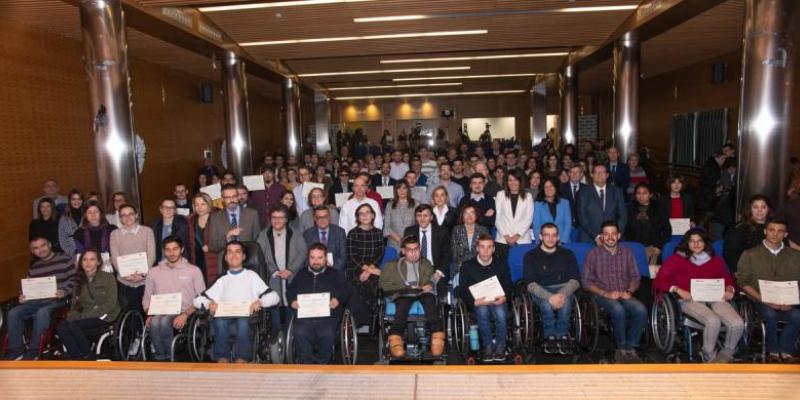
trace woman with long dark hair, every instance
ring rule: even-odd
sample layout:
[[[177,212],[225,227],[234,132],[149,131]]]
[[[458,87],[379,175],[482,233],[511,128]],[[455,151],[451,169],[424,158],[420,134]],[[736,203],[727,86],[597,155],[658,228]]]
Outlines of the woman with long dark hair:
[[[58,242],[62,251],[71,257],[75,255],[76,251],[76,247],[74,235],[79,226],[82,222],[84,209],[83,208],[84,203],[82,195],[78,189],[71,189],[67,197],[67,204],[63,213],[59,219],[58,226]]]
[[[28,239],[29,241],[36,237],[46,238],[52,245],[53,252],[61,252],[59,240],[59,217],[56,210],[56,205],[53,199],[48,197],[44,197],[37,203],[37,213],[38,217],[29,223],[29,231]]]
[[[210,214],[214,210],[212,201],[209,195],[205,193],[197,193],[192,200],[193,212],[187,219],[189,227],[187,248],[191,264],[198,266],[203,274],[207,287],[214,283],[218,275],[218,258],[217,254],[210,250],[208,246],[210,239],[209,234],[208,223]]]
[[[90,201],[85,206],[82,222],[80,226],[73,235],[75,242],[75,254],[82,254],[87,248],[93,248],[99,250],[102,254],[107,253],[106,258],[110,253],[110,235],[117,227],[108,223],[101,207],[98,202]]]
[[[770,214],[770,200],[764,195],[757,194],[750,198],[747,205],[742,212],[741,221],[732,229],[727,234],[724,241],[723,256],[728,268],[732,273],[736,272],[739,259],[744,251],[762,243],[765,238],[764,230],[766,221]]]
[[[411,188],[405,180],[401,180],[394,185],[394,197],[386,207],[384,217],[383,234],[387,239],[387,245],[399,251],[403,233],[406,228],[415,224],[415,215],[414,210],[416,206],[416,202],[411,196]]]
[[[558,227],[560,240],[563,243],[569,243],[572,227],[572,219],[571,206],[568,200],[560,197],[557,181],[552,178],[547,178],[544,183],[537,199],[534,204],[533,231],[533,235],[539,235],[542,226],[547,223],[553,223]]]
[[[508,247],[520,244],[532,243],[531,227],[534,213],[534,203],[533,196],[523,188],[524,177],[521,171],[513,170],[508,173],[503,190],[498,193],[495,199],[496,211],[496,238],[498,254],[502,259],[507,255]]]

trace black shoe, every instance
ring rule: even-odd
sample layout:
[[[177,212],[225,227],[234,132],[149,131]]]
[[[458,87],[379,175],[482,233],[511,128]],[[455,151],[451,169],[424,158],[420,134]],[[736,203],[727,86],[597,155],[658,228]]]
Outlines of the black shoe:
[[[483,349],[483,353],[482,360],[485,362],[489,362],[493,361],[493,356],[494,352],[493,351],[492,346],[487,346]]]
[[[545,342],[543,348],[543,352],[546,354],[557,354],[558,352],[558,348],[555,337],[551,336],[544,340],[546,341]]]
[[[559,339],[557,343],[558,353],[562,355],[567,355],[572,354],[572,347],[569,340],[566,336],[564,336]]]
[[[500,347],[500,346],[494,350],[493,360],[496,362],[505,362],[506,360],[506,350],[505,346]]]

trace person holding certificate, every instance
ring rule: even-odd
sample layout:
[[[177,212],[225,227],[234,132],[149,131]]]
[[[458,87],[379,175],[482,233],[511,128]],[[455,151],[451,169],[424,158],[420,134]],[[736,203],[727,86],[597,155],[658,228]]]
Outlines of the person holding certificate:
[[[117,272],[117,278],[120,283],[121,294],[126,301],[125,306],[138,309],[141,305],[145,287],[145,277],[150,266],[154,265],[156,258],[155,241],[152,228],[139,224],[136,206],[125,204],[119,210],[120,228],[110,233],[110,250],[111,262]]]
[[[47,239],[40,237],[34,237],[29,243],[29,248],[35,259],[28,269],[27,280],[23,280],[23,289],[18,299],[19,304],[10,310],[8,314],[8,344],[5,358],[9,360],[34,360],[38,355],[40,337],[50,325],[53,312],[66,306],[64,299],[72,293],[76,271],[73,259],[67,255],[53,252],[51,243]],[[26,349],[23,337],[27,320],[33,320],[33,327],[29,342],[33,344]],[[51,278],[46,281],[52,281],[53,276],[56,280],[56,285],[46,282],[44,278]]]
[[[100,270],[102,263],[101,254],[96,250],[88,249],[80,256],[79,263],[78,277],[75,287],[70,310],[65,321],[58,325],[57,330],[58,335],[66,350],[65,355],[67,359],[82,360],[91,359],[92,353],[91,343],[86,336],[86,332],[95,330],[113,323],[120,313],[117,295],[117,283],[113,274]]]
[[[483,361],[487,362],[496,361],[504,361],[506,357],[507,323],[507,294],[511,293],[512,286],[507,264],[493,256],[495,247],[493,238],[487,234],[483,234],[477,238],[477,256],[464,263],[461,267],[458,286],[458,296],[462,298],[469,308],[474,310],[477,318],[479,333],[483,351]],[[498,285],[482,285],[494,290],[476,298],[476,287],[491,279],[498,282],[501,293],[497,292]],[[492,319],[494,319],[494,336],[492,332]],[[467,207],[475,208],[474,204]]]
[[[434,268],[429,260],[421,256],[419,239],[415,236],[408,236],[403,239],[401,247],[402,255],[400,259],[387,263],[380,275],[379,284],[384,293],[394,301],[396,308],[394,320],[389,331],[388,342],[391,354],[395,358],[405,357],[405,351],[403,340],[408,314],[412,305],[415,300],[420,302],[424,310],[426,320],[432,333],[431,342],[431,354],[435,357],[440,356],[444,350],[445,335],[440,317],[433,286],[433,280]]]
[[[740,258],[736,275],[739,284],[755,304],[756,311],[764,320],[766,327],[765,337],[767,356],[767,362],[776,362],[796,363],[800,361],[796,354],[796,345],[800,331],[800,309],[798,305],[797,285],[800,280],[800,251],[791,248],[783,242],[787,236],[787,225],[785,221],[776,219],[766,222],[765,239],[761,244],[744,252]],[[764,293],[760,281],[769,281],[764,283],[782,283],[794,286],[794,294],[785,296],[774,296],[778,299],[768,299],[774,293]],[[786,322],[779,335],[778,329],[778,321]]]
[[[231,241],[225,247],[223,256],[228,270],[203,294],[195,298],[193,303],[196,308],[206,307],[212,316],[212,324],[216,337],[214,342],[213,357],[218,363],[226,363],[230,361],[231,350],[227,336],[234,328],[235,341],[233,351],[235,363],[245,363],[250,361],[252,357],[252,338],[250,329],[249,316],[258,311],[263,307],[271,307],[276,305],[280,302],[280,298],[276,292],[271,290],[255,271],[243,268],[247,256],[244,245],[238,241]],[[221,315],[224,308],[226,316],[215,316],[219,310]]]
[[[714,253],[711,241],[703,230],[692,228],[685,234],[675,253],[667,259],[659,270],[652,284],[656,293],[673,293],[678,299],[682,312],[703,324],[703,344],[701,357],[704,362],[727,363],[732,361],[739,341],[744,331],[744,322],[729,301],[733,298],[735,291],[733,277],[727,269],[722,258]],[[722,324],[726,327],[726,335],[723,348],[717,352],[716,346]],[[701,291],[697,280],[721,280],[717,288],[712,285],[704,286]],[[710,300],[718,295],[716,300]]]
[[[162,243],[163,260],[147,274],[143,299],[143,307],[145,311],[149,311],[152,296],[162,294],[181,293],[181,304],[180,315],[148,315],[146,322],[155,351],[154,357],[155,361],[166,361],[170,359],[171,351],[171,344],[174,337],[174,331],[183,329],[189,316],[195,311],[191,301],[206,289],[202,273],[199,268],[189,263],[183,256],[185,248],[184,242],[177,236],[172,235],[165,238]]]
[[[287,299],[291,307],[297,314],[293,327],[294,342],[297,350],[297,361],[302,364],[328,364],[332,359],[335,340],[337,336],[339,323],[347,296],[347,284],[342,273],[332,268],[327,265],[327,248],[321,243],[313,243],[308,250],[308,263],[307,267],[299,271],[287,288]],[[319,306],[325,308],[309,310],[318,317],[303,317],[303,308],[311,308],[314,304],[306,304],[304,294],[327,294],[329,298],[329,303]]]

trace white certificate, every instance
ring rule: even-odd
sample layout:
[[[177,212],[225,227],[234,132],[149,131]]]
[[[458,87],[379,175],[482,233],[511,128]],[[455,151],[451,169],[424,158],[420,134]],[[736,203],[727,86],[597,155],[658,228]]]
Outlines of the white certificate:
[[[796,305],[800,304],[800,297],[798,289],[798,281],[775,281],[759,280],[759,289],[762,302],[780,305]]]
[[[298,304],[297,317],[302,318],[329,317],[330,315],[330,295],[329,291],[324,293],[300,294],[297,297]]]
[[[50,277],[34,278],[21,279],[22,292],[26,300],[47,299],[56,297],[57,285],[56,276],[48,276]]]
[[[684,235],[691,227],[690,219],[686,218],[670,218],[670,226],[671,224],[672,235]]]
[[[181,313],[182,296],[179,292],[177,293],[161,294],[151,295],[150,302],[150,306],[148,310],[148,315],[176,315]]]
[[[501,296],[505,296],[505,294],[496,275],[492,277],[470,286],[469,289],[474,299],[484,298],[486,300],[492,301]]]
[[[217,303],[217,308],[214,317],[249,317],[250,313],[250,305],[254,302],[250,300],[240,300],[238,301],[229,301],[221,302]]]
[[[724,279],[691,279],[691,285],[690,289],[692,300],[698,302],[718,302],[724,300],[725,288]]]
[[[352,192],[345,192],[343,193],[336,193],[335,196],[335,201],[336,207],[341,208],[349,198],[352,194]]]
[[[191,211],[189,208],[179,207],[176,208],[176,213],[179,215],[186,217],[190,215]]]
[[[303,184],[302,193],[302,200],[300,199],[295,200],[297,201],[301,201],[305,202],[308,198],[310,191],[316,188],[322,189],[324,192],[324,184],[312,182],[307,182]]]
[[[423,186],[416,186],[412,188],[411,193],[411,197],[415,200],[421,203],[423,203],[424,202],[427,190],[427,187]]]
[[[380,194],[383,199],[393,199],[394,195],[394,187],[392,186],[380,186],[376,188],[376,191]]]
[[[333,252],[328,252],[326,256],[327,264],[332,267],[334,264]]]
[[[101,255],[102,263],[102,267],[101,269],[105,272],[111,273],[113,274],[114,273],[114,269],[111,263],[110,255],[109,252],[102,252]]]
[[[265,190],[264,179],[262,175],[249,175],[243,177],[243,185],[249,190],[247,191],[252,191]]]
[[[212,200],[216,200],[221,198],[222,197],[221,192],[221,186],[220,182],[215,184],[211,185],[200,188],[200,191],[207,194],[211,197]]]
[[[139,253],[134,253],[117,257],[117,267],[120,277],[126,277],[137,273],[146,274],[148,273],[149,267],[146,252],[137,252]]]

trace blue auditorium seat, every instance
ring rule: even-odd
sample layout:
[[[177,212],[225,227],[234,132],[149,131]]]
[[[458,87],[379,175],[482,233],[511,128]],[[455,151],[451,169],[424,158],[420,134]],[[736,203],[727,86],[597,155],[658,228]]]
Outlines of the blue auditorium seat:
[[[579,270],[582,272],[585,262],[586,257],[588,253],[592,249],[596,247],[595,245],[590,243],[576,242],[570,243],[562,245],[567,249],[571,250],[575,254]]]
[[[640,243],[636,242],[620,242],[621,245],[626,246],[632,250],[636,261],[639,272],[642,277],[650,277],[649,263],[647,257],[644,245]]]
[[[396,260],[398,257],[398,251],[392,247],[386,246],[384,251],[384,255],[380,265],[381,269],[385,266],[387,262]]]
[[[527,244],[522,244],[509,247],[508,259],[509,273],[512,282],[516,282],[523,278],[523,263],[525,254],[534,249],[538,245],[535,243],[531,243]]]
[[[665,244],[662,250],[662,254],[661,256],[662,262],[668,258],[674,253],[677,246],[680,242],[684,236],[673,236],[671,240]]]

